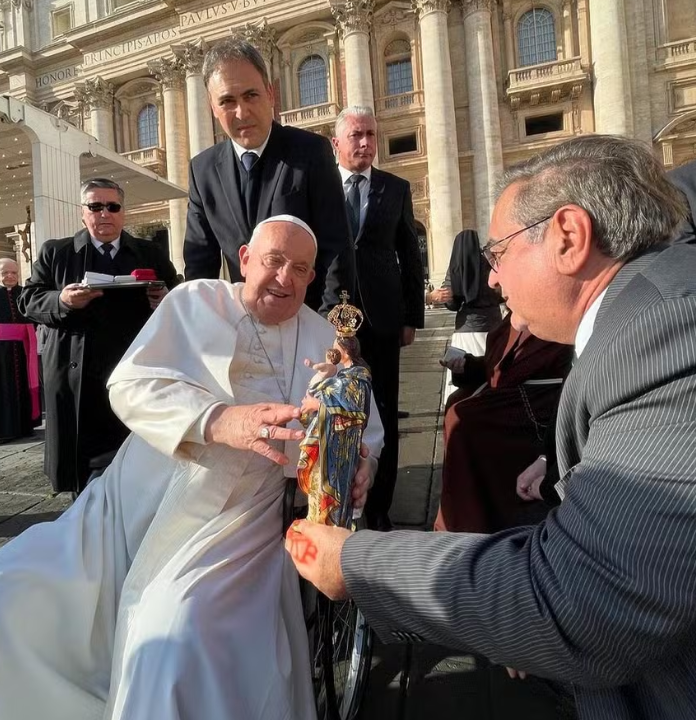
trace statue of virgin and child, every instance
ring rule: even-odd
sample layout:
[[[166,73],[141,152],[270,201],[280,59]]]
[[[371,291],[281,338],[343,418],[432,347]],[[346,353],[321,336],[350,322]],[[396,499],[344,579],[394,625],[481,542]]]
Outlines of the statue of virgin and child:
[[[300,455],[297,474],[299,488],[308,495],[308,521],[350,528],[353,517],[351,484],[359,462],[363,431],[368,422],[371,396],[371,372],[361,356],[360,344],[356,334],[363,320],[362,311],[347,303],[347,294],[342,293],[342,303],[329,312],[328,319],[336,327],[336,338],[332,347],[327,350],[324,362],[304,361],[316,371],[309,383],[307,394],[302,405],[303,414],[301,420],[306,429],[306,435],[300,444]]]

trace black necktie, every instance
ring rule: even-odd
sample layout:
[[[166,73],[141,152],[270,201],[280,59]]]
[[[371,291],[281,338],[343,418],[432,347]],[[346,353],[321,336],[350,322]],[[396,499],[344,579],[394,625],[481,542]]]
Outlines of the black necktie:
[[[360,183],[366,179],[363,175],[357,174],[352,174],[348,180],[350,186],[346,198],[346,204],[348,216],[352,231],[354,240],[357,238],[360,228],[360,208],[361,204],[360,197]]]
[[[104,256],[104,266],[112,269],[114,259],[112,254],[114,249],[111,243],[104,243],[101,247],[103,258]]]
[[[258,203],[258,170],[255,169],[260,157],[255,153],[246,151],[242,154],[241,161],[247,175],[246,182],[242,182],[243,193],[245,202],[247,220],[250,228],[254,228],[256,224],[257,209]]]

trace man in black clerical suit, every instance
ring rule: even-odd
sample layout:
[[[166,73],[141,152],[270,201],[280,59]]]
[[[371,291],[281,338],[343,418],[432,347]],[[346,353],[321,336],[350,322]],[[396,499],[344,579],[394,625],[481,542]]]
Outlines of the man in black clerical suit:
[[[42,245],[32,273],[18,301],[19,310],[29,319],[47,327],[47,337],[42,356],[46,410],[46,445],[44,469],[56,491],[81,492],[88,478],[90,459],[117,449],[129,432],[111,410],[106,385],[108,377],[152,312],[175,282],[176,269],[156,244],[130,235],[123,230],[125,216],[123,189],[109,179],[93,179],[85,182],[81,187],[82,218],[86,228],[72,237],[47,241]],[[88,290],[80,285],[86,271],[125,276],[136,269],[151,269],[167,286],[161,289],[126,289]]]
[[[389,509],[391,505],[398,468],[398,405],[400,348],[413,342],[416,329],[424,326],[423,271],[416,231],[409,183],[394,175],[372,167],[376,150],[376,122],[372,109],[364,107],[348,107],[342,111],[337,120],[333,142],[337,155],[351,232],[355,243],[357,291],[353,300],[363,311],[365,320],[358,334],[364,357],[372,370],[373,390],[385,432],[385,443],[380,458],[378,471],[365,508],[368,524],[375,529],[390,529]]]
[[[190,163],[188,216],[184,247],[185,275],[187,280],[219,277],[222,251],[233,282],[242,280],[239,269],[239,248],[249,241],[255,224],[271,216],[290,214],[303,220],[314,230],[318,243],[316,277],[307,292],[306,303],[315,310],[336,305],[341,289],[353,293],[354,261],[341,190],[330,145],[324,137],[295,128],[282,126],[273,121],[274,95],[263,59],[257,50],[246,41],[231,37],[215,45],[206,55],[203,73],[213,113],[229,138],[197,155]]]
[[[674,242],[680,243],[696,243],[696,161],[692,161],[681,166],[667,173],[668,179],[685,194],[689,205],[690,213],[686,220],[683,222],[674,239]]]

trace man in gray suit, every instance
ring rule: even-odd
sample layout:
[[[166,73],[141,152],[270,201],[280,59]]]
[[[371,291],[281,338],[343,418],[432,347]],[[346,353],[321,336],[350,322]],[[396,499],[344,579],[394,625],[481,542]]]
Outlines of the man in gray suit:
[[[349,536],[341,530],[300,523],[286,542],[301,573],[332,597],[352,596],[383,640],[426,640],[482,654],[499,663],[573,684],[581,720],[678,720],[696,716],[696,247],[665,244],[687,213],[684,202],[646,146],[624,138],[586,135],[563,144],[506,172],[491,224],[491,238],[484,252],[493,269],[490,282],[501,287],[517,327],[526,326],[539,338],[575,345],[578,358],[563,391],[556,430],[562,502],[538,527],[519,528],[492,535],[360,532]]]

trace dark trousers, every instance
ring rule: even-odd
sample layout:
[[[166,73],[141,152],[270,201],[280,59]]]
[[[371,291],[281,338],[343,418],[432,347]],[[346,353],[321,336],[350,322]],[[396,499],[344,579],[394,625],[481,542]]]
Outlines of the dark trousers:
[[[373,393],[384,429],[385,437],[385,444],[380,456],[379,465],[374,484],[369,493],[365,511],[368,523],[378,516],[386,516],[392,503],[398,468],[398,406],[399,384],[400,334],[379,335],[372,332],[371,328],[363,326],[358,334],[363,357],[371,368]]]

